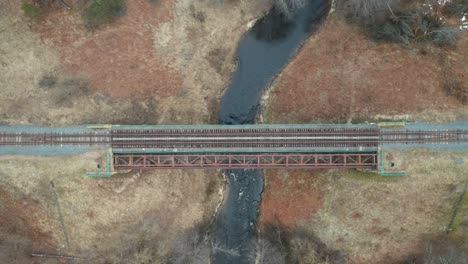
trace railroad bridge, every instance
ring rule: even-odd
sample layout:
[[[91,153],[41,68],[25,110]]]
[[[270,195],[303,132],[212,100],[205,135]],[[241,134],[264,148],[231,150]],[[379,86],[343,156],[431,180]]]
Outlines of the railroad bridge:
[[[405,145],[450,144],[468,144],[468,131],[467,127],[440,129],[420,129],[371,124],[361,125],[169,125],[149,126],[93,125],[65,128],[0,127],[0,154],[11,152],[34,153],[39,150],[44,151],[63,148],[83,147],[90,148],[99,146],[109,148],[111,171],[134,169],[177,168],[276,168],[280,167],[295,168],[352,168],[375,169],[379,164],[379,149],[383,146],[394,145],[401,146]]]

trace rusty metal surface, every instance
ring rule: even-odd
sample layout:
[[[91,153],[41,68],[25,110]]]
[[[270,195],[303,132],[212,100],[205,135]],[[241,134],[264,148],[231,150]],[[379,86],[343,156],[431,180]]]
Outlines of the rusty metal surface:
[[[182,155],[178,154],[168,155],[113,155],[113,164],[115,169],[146,169],[163,168],[167,169],[184,168],[214,168],[218,169],[229,168],[277,168],[281,167],[292,168],[373,168],[377,166],[377,152],[371,153],[325,153],[321,154],[317,153],[287,154],[200,154]]]

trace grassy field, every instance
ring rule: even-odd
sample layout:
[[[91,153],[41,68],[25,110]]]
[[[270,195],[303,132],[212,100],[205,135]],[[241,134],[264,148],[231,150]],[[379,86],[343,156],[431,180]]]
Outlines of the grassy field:
[[[172,253],[174,241],[203,223],[209,222],[216,206],[221,198],[219,191],[222,186],[216,172],[175,170],[147,172],[132,172],[122,175],[116,175],[111,178],[88,178],[83,176],[85,171],[93,171],[102,153],[94,151],[79,155],[55,157],[12,157],[4,156],[0,158],[0,189],[5,194],[1,200],[2,215],[8,215],[2,224],[2,237],[20,236],[24,239],[32,239],[31,246],[33,251],[57,252],[91,258],[100,263],[105,260],[117,261],[122,253],[126,256],[115,263],[138,258],[139,250],[146,248],[162,260]],[[54,183],[69,242],[68,248],[58,214],[57,201],[50,185],[51,180]],[[8,229],[8,226],[15,226],[19,220],[23,224],[21,228]],[[36,235],[22,232],[34,226]],[[23,212],[21,204],[29,204],[30,210]],[[15,250],[25,250],[20,247]]]
[[[217,104],[235,66],[233,58],[238,40],[247,29],[248,22],[261,15],[267,5],[247,0],[228,1],[222,6],[216,1],[163,0],[159,1],[126,1],[126,12],[112,21],[91,30],[84,24],[79,6],[68,11],[59,3],[34,19],[25,17],[21,8],[23,0],[0,1],[0,124],[73,125],[87,123],[164,124],[173,123],[215,123]],[[159,171],[144,173],[137,172],[101,179],[83,177],[83,172],[95,170],[102,152],[94,151],[79,155],[54,157],[0,156],[0,234],[3,243],[0,252],[1,262],[36,263],[48,263],[48,259],[31,259],[30,254],[34,252],[57,253],[91,258],[96,263],[145,263],[149,261],[184,261],[195,254],[205,263],[211,254],[203,240],[203,235],[222,196],[219,192],[224,184],[217,171]],[[51,189],[51,180],[55,186],[69,242],[67,247],[55,197]]]
[[[423,149],[401,151],[392,151],[393,159],[397,167],[410,175],[406,177],[382,177],[374,173],[367,173],[351,170],[331,170],[315,174],[305,171],[297,171],[291,176],[304,181],[301,186],[313,185],[313,188],[301,187],[292,192],[283,186],[271,185],[278,176],[267,170],[265,193],[279,197],[286,197],[293,204],[293,208],[302,208],[310,214],[304,215],[296,212],[285,218],[280,213],[276,220],[288,219],[289,222],[294,221],[295,225],[285,225],[280,221],[269,221],[269,223],[279,224],[287,230],[301,230],[305,235],[309,234],[328,247],[346,255],[350,263],[397,263],[404,260],[407,256],[419,254],[423,250],[428,237],[444,236],[452,214],[454,203],[460,196],[461,187],[466,179],[468,152],[435,151]],[[466,237],[466,214],[461,210],[456,222],[457,228],[450,236],[457,237]],[[261,214],[270,215],[275,209],[263,206]],[[311,202],[300,197],[315,197]]]
[[[395,44],[373,42],[356,26],[347,22],[336,13],[329,17],[314,36],[309,39],[295,58],[277,78],[262,100],[263,113],[261,119],[262,123],[287,123],[348,122],[380,120],[418,120],[430,122],[441,122],[467,120],[468,112],[464,102],[446,92],[446,83],[450,78],[457,79],[465,86],[467,82],[466,65],[460,62],[468,57],[467,50],[468,36],[466,31],[461,31],[455,47],[443,48],[426,44],[408,48]],[[260,213],[271,222],[278,224],[272,215],[278,214],[277,218],[294,224],[282,225],[287,230],[297,230],[332,249],[345,254],[348,263],[398,263],[414,255],[420,256],[426,249],[427,242],[444,235],[452,213],[454,204],[460,193],[460,186],[467,178],[468,152],[435,151],[423,149],[414,149],[405,151],[384,152],[396,165],[391,168],[385,162],[386,170],[403,171],[408,173],[408,177],[382,177],[374,173],[364,173],[352,170],[333,170],[316,173],[305,171],[294,172],[297,181],[303,181],[299,188],[288,189],[284,179],[284,173],[266,171],[265,189],[266,197],[282,197],[291,202],[291,208],[301,208],[295,212],[308,212],[308,215],[291,213],[292,210],[282,210],[283,214],[289,213],[287,218],[266,202]],[[449,237],[458,240],[466,236],[466,210],[462,210],[456,221],[457,227]]]

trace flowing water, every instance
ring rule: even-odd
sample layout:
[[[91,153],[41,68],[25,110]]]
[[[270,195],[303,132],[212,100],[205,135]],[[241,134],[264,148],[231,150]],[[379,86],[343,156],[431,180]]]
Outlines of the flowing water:
[[[309,0],[303,7],[295,11],[293,15],[289,16],[273,7],[267,15],[257,21],[251,29],[243,35],[237,51],[237,69],[233,76],[230,84],[221,101],[219,116],[219,124],[254,124],[259,104],[262,93],[265,89],[298,51],[305,39],[309,37],[329,9],[329,2],[325,0]],[[228,170],[224,171],[228,184],[227,193],[222,207],[216,219],[215,244],[214,253],[215,262],[220,264],[233,263],[253,263],[255,254],[254,242],[256,233],[256,224],[263,186],[263,176],[261,170],[241,170]]]

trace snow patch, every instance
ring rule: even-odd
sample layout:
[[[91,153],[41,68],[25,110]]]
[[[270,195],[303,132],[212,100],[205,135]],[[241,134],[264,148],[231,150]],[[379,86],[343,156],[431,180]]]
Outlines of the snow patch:
[[[461,19],[461,25],[459,27],[460,30],[468,30],[468,13],[465,13]]]
[[[438,4],[441,5],[445,5],[447,3],[451,2],[451,0],[438,0]]]

